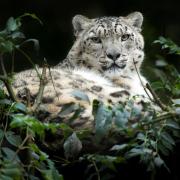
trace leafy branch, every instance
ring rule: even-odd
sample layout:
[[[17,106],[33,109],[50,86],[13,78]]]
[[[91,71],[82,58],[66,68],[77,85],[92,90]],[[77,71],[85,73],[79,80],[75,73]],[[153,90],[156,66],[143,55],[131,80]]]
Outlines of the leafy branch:
[[[171,40],[171,39],[160,36],[159,39],[154,41],[153,43],[160,44],[162,49],[168,49],[170,55],[171,54],[175,54],[180,55],[180,47]]]

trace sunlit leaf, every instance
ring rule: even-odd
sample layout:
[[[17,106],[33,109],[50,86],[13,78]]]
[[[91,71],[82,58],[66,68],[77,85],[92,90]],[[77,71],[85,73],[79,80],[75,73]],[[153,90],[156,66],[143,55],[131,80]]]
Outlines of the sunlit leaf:
[[[180,99],[172,99],[173,103],[176,105],[180,105]]]
[[[158,67],[164,67],[168,65],[168,64],[165,60],[161,59],[160,60],[156,60],[155,65]]]
[[[109,150],[115,151],[119,151],[124,150],[127,146],[128,148],[128,144],[122,144],[120,145],[115,145]]]

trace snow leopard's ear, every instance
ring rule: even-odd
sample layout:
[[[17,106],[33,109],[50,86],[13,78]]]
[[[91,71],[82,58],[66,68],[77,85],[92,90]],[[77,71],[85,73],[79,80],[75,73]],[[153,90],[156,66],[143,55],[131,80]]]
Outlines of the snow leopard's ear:
[[[138,12],[134,12],[132,13],[125,17],[125,18],[128,22],[128,23],[134,27],[140,32],[141,30],[142,25],[143,21],[143,17],[142,13]]]
[[[91,23],[91,19],[88,19],[87,17],[80,15],[76,15],[75,17],[74,15],[72,22],[74,30],[74,33],[76,37],[84,30],[89,27],[89,26]]]

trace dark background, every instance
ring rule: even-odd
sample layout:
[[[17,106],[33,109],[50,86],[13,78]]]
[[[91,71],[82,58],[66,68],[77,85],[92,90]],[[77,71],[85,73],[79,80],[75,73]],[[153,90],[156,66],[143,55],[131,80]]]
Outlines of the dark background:
[[[81,14],[91,18],[102,16],[115,16],[126,15],[131,12],[135,11],[139,11],[143,13],[144,17],[143,34],[145,38],[146,46],[146,58],[145,69],[148,69],[149,66],[153,66],[154,63],[157,46],[151,43],[161,35],[169,37],[177,43],[180,43],[180,2],[171,0],[166,1],[166,0],[147,1],[139,0],[108,0],[96,1],[92,0],[86,1],[82,1],[78,0],[74,1],[46,0],[0,0],[0,29],[4,27],[7,20],[10,16],[16,17],[25,13],[25,12],[34,13],[43,21],[43,27],[37,22],[29,18],[25,18],[24,21],[23,30],[27,37],[28,38],[35,38],[39,40],[40,44],[40,51],[36,55],[32,48],[28,52],[36,64],[41,64],[45,56],[49,64],[53,65],[64,59],[66,57],[67,53],[72,45],[74,37],[73,37],[71,20],[74,15]],[[17,71],[31,67],[32,66],[19,55],[17,55],[15,70]]]

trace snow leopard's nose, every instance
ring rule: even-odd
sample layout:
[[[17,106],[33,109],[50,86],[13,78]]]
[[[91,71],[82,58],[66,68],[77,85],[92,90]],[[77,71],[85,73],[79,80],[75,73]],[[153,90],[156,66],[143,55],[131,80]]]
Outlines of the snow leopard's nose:
[[[107,56],[108,58],[114,60],[112,61],[116,61],[120,56],[120,53],[118,52],[111,52],[107,53]]]

